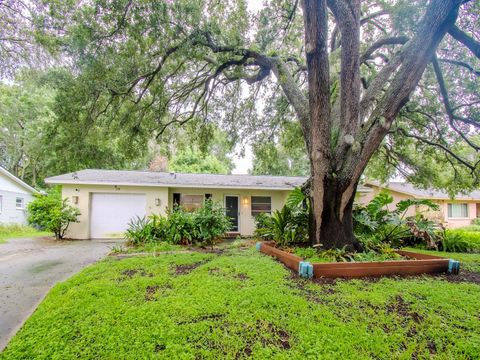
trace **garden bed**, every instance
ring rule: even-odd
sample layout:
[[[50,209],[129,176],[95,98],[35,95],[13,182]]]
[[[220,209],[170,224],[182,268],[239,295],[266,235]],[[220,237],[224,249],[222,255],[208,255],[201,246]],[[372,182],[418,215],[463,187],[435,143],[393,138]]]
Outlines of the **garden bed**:
[[[362,262],[342,262],[320,263],[309,263],[299,256],[284,251],[273,246],[273,243],[261,242],[257,244],[257,248],[260,252],[274,257],[291,269],[299,272],[299,275],[305,277],[326,277],[331,278],[342,277],[357,278],[371,276],[404,275],[415,275],[431,273],[452,272],[458,272],[459,266],[459,262],[437,256],[422,254],[408,251],[396,250],[396,252],[407,260],[380,261]]]

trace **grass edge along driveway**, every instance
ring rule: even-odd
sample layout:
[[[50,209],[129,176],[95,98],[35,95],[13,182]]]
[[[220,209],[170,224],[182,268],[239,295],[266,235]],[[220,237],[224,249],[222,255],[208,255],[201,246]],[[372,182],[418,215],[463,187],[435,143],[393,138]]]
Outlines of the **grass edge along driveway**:
[[[292,277],[292,273],[274,260],[253,250],[231,250],[218,254],[196,253],[170,254],[119,259],[111,257],[87,268],[67,281],[56,286],[2,353],[0,359],[21,359],[132,358],[230,359],[252,357],[262,359],[338,358],[423,359],[467,359],[480,357],[480,322],[478,304],[480,285],[468,283],[450,283],[439,278],[423,277],[400,279],[383,278],[376,281],[351,280],[322,285]]]

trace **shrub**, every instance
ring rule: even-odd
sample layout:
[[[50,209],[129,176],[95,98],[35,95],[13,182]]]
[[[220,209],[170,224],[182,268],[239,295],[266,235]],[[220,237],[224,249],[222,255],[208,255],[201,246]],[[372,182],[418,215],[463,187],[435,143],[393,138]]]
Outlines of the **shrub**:
[[[444,234],[443,238],[439,242],[439,250],[450,252],[480,252],[480,232],[472,231],[468,231],[463,228],[458,229],[447,229]]]
[[[480,231],[480,217],[478,217],[474,219],[471,224],[474,226],[478,226],[478,230],[476,231]]]
[[[231,221],[225,214],[224,208],[210,200],[206,200],[205,205],[193,213],[193,220],[195,231],[195,241],[200,243],[203,245],[212,245],[214,241],[231,229]]]
[[[444,236],[441,239],[438,244],[438,250],[448,252],[471,252],[473,249],[471,243],[460,234],[458,233],[446,231]]]
[[[300,208],[291,209],[289,206],[285,206],[280,210],[275,210],[271,216],[264,214],[259,214],[256,219],[256,227],[255,234],[265,239],[275,240],[279,244],[283,246],[304,243],[308,240],[308,213],[306,209]]]
[[[179,206],[172,210],[168,210],[166,216],[156,215],[152,215],[147,218],[138,218],[132,219],[126,232],[126,236],[130,244],[137,246],[149,243],[165,241],[171,244],[180,244],[185,245],[195,243],[203,245],[211,245],[220,237],[231,228],[231,224],[230,219],[226,216],[223,208],[208,199],[201,208],[193,212],[187,212]]]
[[[80,212],[77,208],[68,204],[68,199],[62,199],[60,189],[58,188],[52,188],[46,195],[44,194],[35,195],[35,199],[29,203],[27,208],[28,216],[28,222],[33,226],[45,230],[53,232],[57,240],[58,239],[63,239],[68,228],[71,222],[76,222]]]
[[[480,232],[480,225],[474,224],[472,222],[472,225],[467,226],[456,229],[457,230],[467,231],[472,232]]]
[[[194,238],[195,229],[193,212],[188,212],[180,207],[167,211],[167,221],[165,224],[165,241],[174,244],[180,244],[184,245],[191,244]]]

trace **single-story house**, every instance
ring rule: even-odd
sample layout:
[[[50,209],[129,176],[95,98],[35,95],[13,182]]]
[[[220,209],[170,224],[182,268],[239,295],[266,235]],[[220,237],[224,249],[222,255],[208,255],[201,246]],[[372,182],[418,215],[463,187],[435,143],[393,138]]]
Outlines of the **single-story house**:
[[[480,218],[480,191],[477,190],[467,194],[459,194],[453,199],[445,192],[432,189],[421,189],[416,187],[409,183],[401,182],[390,182],[386,184],[381,184],[377,182],[366,182],[362,185],[373,190],[372,191],[361,194],[360,203],[367,203],[381,191],[386,191],[391,194],[394,200],[392,206],[402,200],[409,199],[428,199],[440,206],[439,211],[425,211],[426,216],[442,223],[449,228],[455,228],[470,225],[474,219]],[[414,215],[418,209],[412,207],[407,211],[407,216]]]
[[[232,218],[233,227],[230,235],[252,235],[255,229],[254,217],[261,212],[269,213],[282,208],[289,193],[296,187],[300,186],[306,181],[307,177],[234,175],[172,173],[143,171],[96,170],[89,169],[47,178],[45,183],[62,185],[62,195],[80,210],[79,222],[70,224],[67,236],[76,239],[96,239],[118,237],[122,236],[132,218],[164,213],[176,203],[187,209],[199,208],[207,198],[220,202],[225,206],[227,214]],[[357,188],[357,203],[367,203],[382,190],[388,190],[394,197],[394,203],[406,198],[426,198],[438,202],[442,211],[427,214],[451,227],[467,226],[480,212],[480,190],[467,195],[460,195],[452,201],[445,192],[427,190],[420,190],[409,184],[393,182],[386,185],[368,182]],[[417,209],[411,208],[408,215],[414,215]]]
[[[34,194],[38,193],[38,191],[2,167],[0,167],[0,224],[27,224],[27,219],[26,208],[28,204],[33,198]]]
[[[290,177],[231,175],[193,174],[139,171],[96,170],[87,169],[80,171],[52,177],[45,179],[46,184],[62,184],[62,195],[81,211],[78,223],[71,224],[67,236],[78,239],[118,237],[123,233],[131,219],[136,216],[142,217],[152,214],[164,214],[167,208],[172,208],[175,202],[188,209],[200,208],[206,198],[222,202],[225,206],[227,214],[232,218],[233,225],[232,232],[242,235],[251,235],[255,229],[254,216],[261,212],[270,212],[283,206],[288,192],[305,181],[303,177]]]
[[[141,217],[153,214],[163,214],[167,208],[172,208],[175,202],[188,209],[199,208],[207,198],[223,203],[227,213],[232,219],[233,225],[231,235],[252,235],[255,229],[254,217],[261,212],[269,213],[282,208],[289,192],[306,181],[306,177],[232,175],[169,173],[145,171],[94,170],[89,169],[47,178],[46,184],[62,184],[62,195],[81,211],[79,222],[70,224],[67,236],[78,239],[119,237],[125,230],[130,220],[137,216]]]

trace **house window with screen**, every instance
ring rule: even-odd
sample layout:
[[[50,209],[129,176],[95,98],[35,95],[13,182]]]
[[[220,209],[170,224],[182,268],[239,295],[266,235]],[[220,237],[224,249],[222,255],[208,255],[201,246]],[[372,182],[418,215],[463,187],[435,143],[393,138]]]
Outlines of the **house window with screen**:
[[[204,201],[204,195],[187,195],[181,194],[180,201],[180,205],[187,211],[193,211],[199,208],[203,205]]]
[[[468,204],[466,203],[452,203],[448,204],[448,217],[451,218],[467,218],[468,216]]]
[[[16,209],[24,209],[24,199],[19,197],[17,197],[16,200]]]
[[[266,213],[270,214],[271,212],[271,197],[263,196],[252,196],[251,199],[251,215],[255,217],[256,216],[261,213]]]

